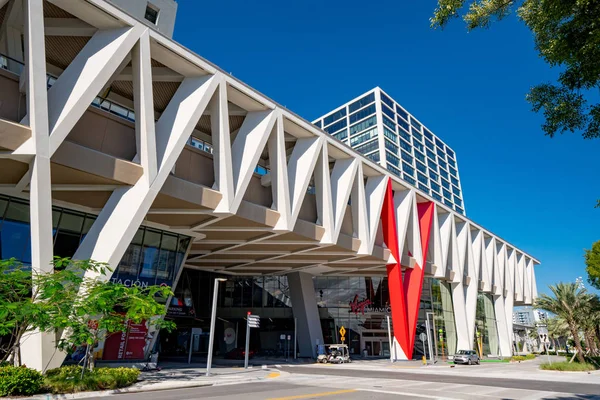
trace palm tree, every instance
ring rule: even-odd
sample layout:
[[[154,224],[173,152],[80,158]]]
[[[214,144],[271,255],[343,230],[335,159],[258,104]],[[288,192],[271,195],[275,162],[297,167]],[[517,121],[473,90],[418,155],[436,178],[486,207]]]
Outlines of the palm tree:
[[[568,325],[562,318],[558,317],[554,317],[547,320],[547,327],[549,336],[554,343],[554,347],[557,351],[560,345],[562,337],[566,343],[570,334]]]
[[[575,283],[560,283],[548,286],[554,296],[543,294],[535,301],[535,307],[552,313],[563,319],[567,324],[576,346],[577,350],[577,357],[581,364],[585,362],[581,345],[580,337],[581,323],[586,317],[585,312],[589,309],[589,305],[593,300],[594,296],[588,293],[585,288],[581,288],[579,284]]]

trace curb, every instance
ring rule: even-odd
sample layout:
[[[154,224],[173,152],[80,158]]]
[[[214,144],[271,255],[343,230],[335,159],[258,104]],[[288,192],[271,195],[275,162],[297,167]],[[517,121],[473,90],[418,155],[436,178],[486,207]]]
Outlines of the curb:
[[[75,399],[81,399],[93,397],[106,397],[119,394],[128,394],[148,392],[154,392],[178,389],[184,389],[213,386],[220,386],[269,380],[290,374],[282,371],[274,370],[265,376],[250,378],[235,379],[235,381],[211,382],[174,382],[169,384],[153,387],[150,385],[145,386],[139,385],[145,381],[139,382],[129,387],[118,389],[99,391],[91,391],[63,394],[41,394],[25,398],[21,397],[17,398],[6,397],[7,400],[52,400]],[[275,372],[277,375],[273,375]]]

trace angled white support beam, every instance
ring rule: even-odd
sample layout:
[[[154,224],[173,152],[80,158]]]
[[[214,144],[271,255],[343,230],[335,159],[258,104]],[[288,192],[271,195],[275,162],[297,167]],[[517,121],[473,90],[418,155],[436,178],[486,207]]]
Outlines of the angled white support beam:
[[[435,266],[434,277],[442,279],[446,277],[446,269],[445,258],[442,253],[443,251],[440,228],[440,224],[437,204],[434,203],[434,211],[432,225],[430,235],[430,242],[428,259],[432,261],[432,266]]]
[[[231,141],[231,135],[229,123],[229,115],[226,83],[222,81],[208,107],[211,114],[211,126],[212,134],[214,174],[215,178],[213,189],[218,190],[222,196],[221,202],[225,205],[224,210],[229,211],[228,205],[233,201],[234,193],[232,166]]]
[[[300,212],[304,198],[305,198],[312,174],[321,151],[320,151],[324,141],[322,137],[314,137],[312,138],[302,138],[297,140],[289,159],[287,167],[288,175],[289,193],[291,213],[289,222],[292,228],[294,226]]]
[[[366,212],[368,228],[368,242],[365,250],[366,254],[372,254],[378,229],[380,222],[381,212],[388,182],[389,176],[381,175],[377,176],[368,177],[365,187]]]
[[[448,261],[452,259],[452,241],[451,236],[453,233],[453,220],[450,213],[442,213],[437,215],[438,222],[440,239],[441,251],[441,257],[444,274],[449,269],[448,266],[454,264]]]
[[[317,224],[320,224],[324,229],[324,234],[321,240],[321,244],[333,244],[338,240],[334,240],[334,236],[335,226],[333,212],[332,193],[330,173],[329,165],[328,146],[324,144],[319,155],[315,166],[314,177],[317,212]]]
[[[479,288],[479,268],[481,261],[481,243],[483,235],[482,230],[471,230],[471,224],[467,223],[467,250],[465,267],[467,270],[468,281],[465,298],[467,322],[469,330],[469,337],[471,342],[475,336],[475,327],[477,300]]]
[[[184,76],[166,67],[152,67],[152,82],[180,82],[184,80]],[[115,80],[124,81],[132,81],[133,77],[133,69],[130,67],[124,67]]]
[[[107,83],[123,60],[129,53],[146,28],[138,24],[134,27],[99,31],[95,34],[48,91],[48,111],[50,134],[50,156],[52,156],[101,90]],[[14,152],[18,154],[29,154],[33,149],[31,141],[27,141]],[[30,116],[26,116],[21,123],[25,124]]]
[[[270,137],[268,141],[268,149],[270,168],[271,186],[273,202],[272,208],[278,211],[280,216],[274,228],[277,231],[284,231],[293,229],[290,194],[289,185],[289,175],[286,155],[284,125],[283,117],[281,114],[277,119],[274,133]]]
[[[190,135],[217,87],[220,77],[209,76],[194,78],[187,78],[180,86],[156,125],[157,151],[160,155],[160,166],[156,177],[150,186],[142,177],[133,187],[121,188],[114,191],[74,256],[75,259],[91,259],[108,263],[112,269],[116,267],[150,207],[164,183]],[[88,276],[105,280],[110,278],[110,274],[99,276],[89,272]]]
[[[73,18],[45,18],[44,21],[45,31],[47,36],[58,36],[81,37],[89,37],[94,35],[98,29],[79,19]]]
[[[336,160],[331,175],[331,191],[333,210],[333,224],[334,230],[332,234],[332,242],[337,243],[341,229],[345,212],[347,208],[355,177],[358,166],[358,160],[351,158],[341,159]]]
[[[360,240],[360,245],[357,253],[361,255],[371,254],[368,251],[370,236],[369,218],[366,200],[365,186],[362,163],[358,162],[357,169],[352,183],[351,196],[351,203],[350,205],[352,217],[353,231],[353,235]]]
[[[244,121],[231,147],[231,163],[233,182],[233,196],[228,200],[221,199],[215,211],[227,213],[236,213],[242,201],[247,188],[250,182],[252,175],[277,119],[279,112],[275,110],[263,111],[249,112]]]
[[[133,47],[131,60],[133,73],[134,106],[137,155],[143,168],[143,178],[150,185],[156,177],[157,173],[157,160],[153,94],[151,68],[151,58],[148,28],[141,35],[137,44]]]

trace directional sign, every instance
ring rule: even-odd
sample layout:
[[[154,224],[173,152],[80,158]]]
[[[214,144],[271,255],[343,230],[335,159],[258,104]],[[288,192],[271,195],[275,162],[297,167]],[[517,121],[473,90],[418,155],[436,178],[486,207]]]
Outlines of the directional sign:
[[[342,327],[341,325],[341,327],[339,331],[339,332],[342,337],[345,336],[346,330],[343,325]]]
[[[254,315],[248,315],[247,318],[248,324],[250,328],[259,328],[260,326],[260,316]]]

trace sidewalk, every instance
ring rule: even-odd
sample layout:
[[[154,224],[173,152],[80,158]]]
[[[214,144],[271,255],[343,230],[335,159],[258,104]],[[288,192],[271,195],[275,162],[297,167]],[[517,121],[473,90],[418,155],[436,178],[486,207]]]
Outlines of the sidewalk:
[[[81,392],[72,394],[50,395],[38,395],[28,398],[38,400],[63,399],[76,399],[106,396],[122,393],[131,393],[186,388],[244,383],[254,382],[275,379],[288,373],[264,367],[252,367],[247,370],[237,367],[212,366],[210,377],[205,376],[207,368],[202,364],[194,364],[190,367],[177,367],[173,365],[168,365],[160,371],[141,372],[139,381],[130,387],[113,390],[89,392]]]

